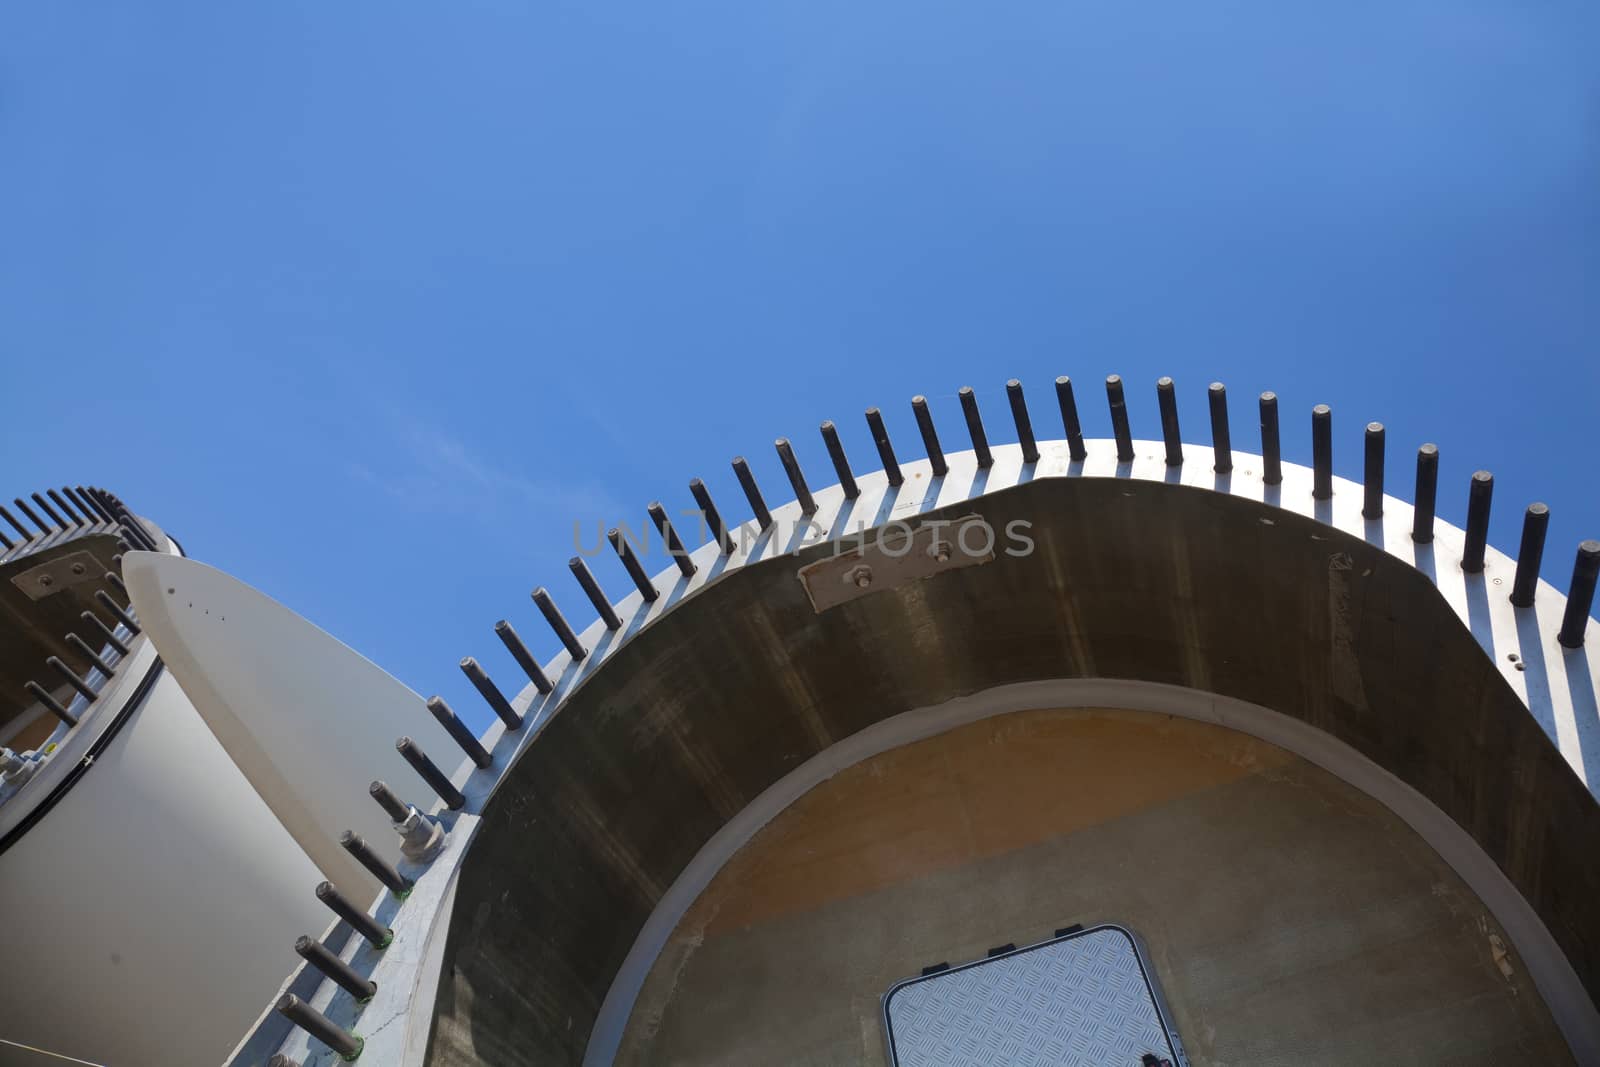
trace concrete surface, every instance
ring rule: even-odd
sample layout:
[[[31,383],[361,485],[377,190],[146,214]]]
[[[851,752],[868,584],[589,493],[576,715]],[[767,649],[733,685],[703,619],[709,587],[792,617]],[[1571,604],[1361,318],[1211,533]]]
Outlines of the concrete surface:
[[[1038,941],[1066,923],[1123,922],[1143,935],[1193,1063],[1216,1066],[1270,1063],[1559,1064],[1572,1062],[1536,991],[1484,907],[1427,845],[1391,813],[1338,779],[1264,742],[1214,726],[1144,712],[1025,711],[969,725],[859,763],[809,793],[775,819],[725,867],[684,918],[647,980],[624,1039],[618,1064],[883,1064],[885,1056],[879,999],[891,984],[933,962],[978,959],[993,945]]]

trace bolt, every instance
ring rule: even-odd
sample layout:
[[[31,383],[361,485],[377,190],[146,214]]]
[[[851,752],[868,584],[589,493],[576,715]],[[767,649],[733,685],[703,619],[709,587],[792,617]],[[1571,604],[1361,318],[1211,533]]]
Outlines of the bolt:
[[[40,575],[39,582],[40,585],[47,588],[53,585],[54,581],[52,576],[48,574]]]
[[[31,760],[4,747],[0,747],[0,783],[20,788],[29,781],[39,766],[37,761]]]
[[[846,579],[859,588],[864,589],[870,587],[872,580],[872,573],[870,567],[863,564],[852,568],[846,575]]]
[[[74,575],[80,575],[84,574],[86,569],[83,564],[79,562],[76,562],[71,565],[71,570]]]
[[[941,542],[930,549],[930,554],[936,561],[941,563],[950,561],[951,556],[951,550],[949,544],[945,542]]]
[[[445,834],[441,826],[412,808],[406,818],[395,825],[402,838],[401,852],[409,860],[423,864],[434,858],[444,848]]]

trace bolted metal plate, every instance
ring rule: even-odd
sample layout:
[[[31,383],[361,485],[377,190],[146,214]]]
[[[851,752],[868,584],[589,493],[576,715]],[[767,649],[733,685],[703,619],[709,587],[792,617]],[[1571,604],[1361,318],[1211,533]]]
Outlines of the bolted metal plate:
[[[948,571],[994,561],[996,544],[1003,544],[1007,531],[996,531],[981,516],[971,515],[957,519],[926,522],[914,527],[905,522],[893,522],[862,535],[853,549],[802,567],[798,574],[817,613],[856,599]],[[847,539],[838,544],[841,549],[853,542]]]
[[[897,983],[885,996],[883,1006],[890,1062],[898,1067],[953,1067],[976,1064],[1004,1064],[1010,1067],[1140,1067],[1152,1063],[1183,1067],[1186,1063],[1144,956],[1130,931],[1107,924],[955,968]]]
[[[80,550],[47,561],[11,576],[11,582],[31,600],[38,601],[78,584],[96,581],[102,577],[107,567],[90,551]]]

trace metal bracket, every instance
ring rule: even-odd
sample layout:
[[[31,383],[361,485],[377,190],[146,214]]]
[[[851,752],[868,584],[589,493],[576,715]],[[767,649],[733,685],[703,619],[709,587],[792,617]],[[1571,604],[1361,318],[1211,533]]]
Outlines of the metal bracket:
[[[31,600],[38,601],[58,593],[72,586],[95,581],[102,577],[107,568],[90,552],[83,549],[55,558],[12,576],[10,581]]]
[[[864,532],[857,548],[801,567],[798,574],[817,613],[866,596],[955,569],[993,562],[997,533],[982,516],[970,515],[958,519],[929,521],[914,528],[902,521],[893,521],[876,530]]]

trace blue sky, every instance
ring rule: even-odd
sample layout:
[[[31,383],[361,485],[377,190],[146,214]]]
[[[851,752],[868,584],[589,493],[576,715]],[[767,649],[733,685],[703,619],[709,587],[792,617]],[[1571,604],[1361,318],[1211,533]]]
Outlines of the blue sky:
[[[426,694],[440,691],[479,726],[490,718],[454,666],[473,653],[509,684],[518,676],[490,630],[504,616],[553,653],[527,592],[546,583],[575,619],[589,617],[566,570],[574,520],[641,521],[648,500],[688,507],[687,479],[702,476],[728,511],[744,515],[727,461],[747,453],[772,497],[787,496],[770,441],[788,434],[817,483],[828,466],[815,426],[833,417],[860,467],[872,453],[860,413],[881,404],[905,453],[917,451],[908,398],[927,393],[948,439],[961,440],[956,388],[976,387],[998,437],[1008,376],[1026,383],[1039,427],[1053,426],[1047,386],[1062,372],[1079,379],[1087,432],[1110,435],[1099,379],[1123,374],[1137,435],[1158,437],[1153,380],[1175,376],[1188,439],[1205,441],[1204,385],[1228,383],[1239,445],[1251,438],[1253,395],[1270,387],[1283,399],[1286,457],[1308,462],[1310,406],[1333,405],[1338,472],[1358,476],[1362,424],[1387,423],[1394,483],[1409,495],[1409,455],[1426,439],[1442,447],[1440,515],[1460,523],[1472,469],[1497,473],[1493,543],[1514,551],[1523,505],[1540,498],[1553,507],[1545,576],[1564,588],[1577,540],[1600,535],[1594,444],[1600,361],[1600,13],[1580,2],[1207,3],[925,3],[348,3],[12,5],[0,19],[0,349],[8,398],[0,429],[8,496],[65,482],[103,483],[180,536],[193,555],[239,575],[323,625]],[[627,582],[607,558],[596,569],[615,596]]]

